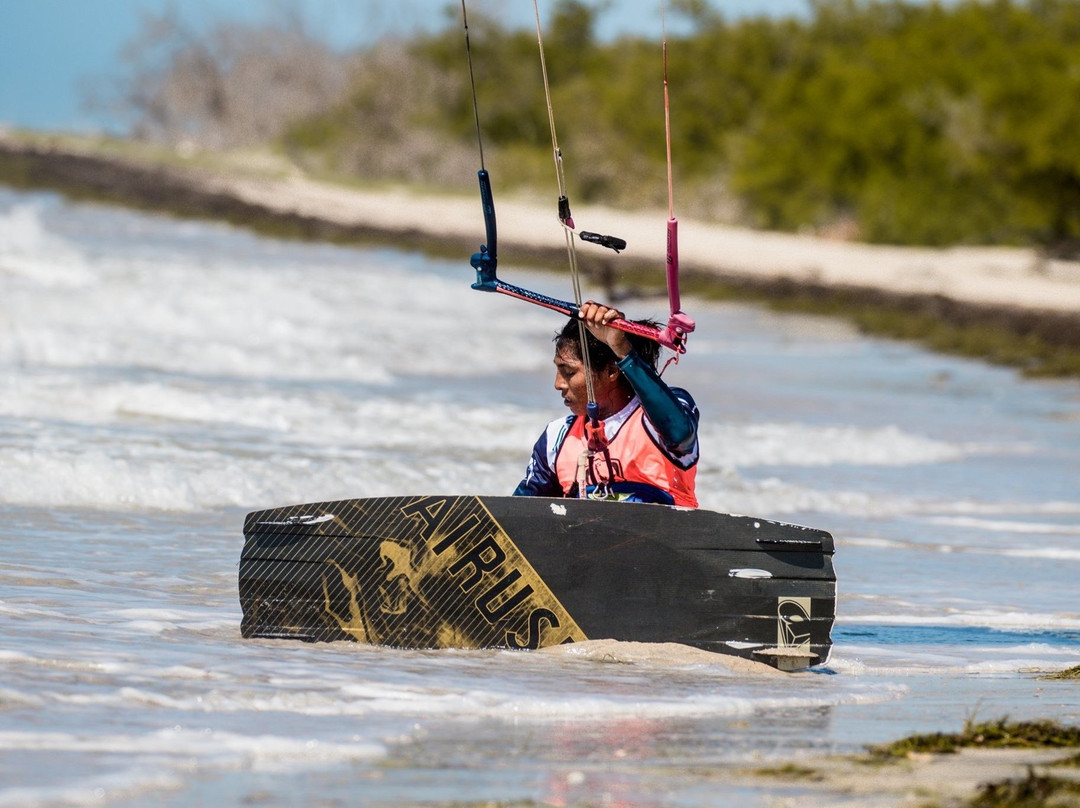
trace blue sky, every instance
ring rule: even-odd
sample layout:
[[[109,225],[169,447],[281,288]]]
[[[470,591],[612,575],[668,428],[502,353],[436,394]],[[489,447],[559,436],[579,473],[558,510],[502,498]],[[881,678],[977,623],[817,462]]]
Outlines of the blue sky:
[[[119,71],[118,54],[122,46],[137,33],[143,13],[157,13],[172,5],[194,26],[208,26],[219,20],[237,19],[255,21],[273,16],[276,7],[298,5],[311,30],[341,48],[366,44],[388,34],[403,34],[444,25],[446,10],[460,10],[460,0],[181,0],[0,0],[0,124],[35,129],[85,131],[100,129],[103,121],[82,109],[86,86],[107,81]],[[603,32],[613,36],[622,33],[651,34],[659,31],[660,0],[609,0],[611,6],[602,19]],[[730,18],[753,14],[785,15],[806,13],[807,0],[710,0],[710,4]],[[468,9],[498,14],[507,25],[532,25],[533,3],[527,0],[468,0]],[[555,4],[549,0],[541,0],[541,16]]]

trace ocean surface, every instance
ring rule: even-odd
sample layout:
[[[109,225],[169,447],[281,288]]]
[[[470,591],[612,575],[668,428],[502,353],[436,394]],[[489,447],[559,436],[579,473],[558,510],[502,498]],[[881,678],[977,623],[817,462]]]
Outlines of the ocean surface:
[[[0,188],[0,806],[502,805],[747,806],[800,798],[801,785],[767,786],[739,776],[743,769],[849,751],[917,732],[959,730],[968,719],[1045,718],[1080,724],[1080,684],[1039,678],[1080,662],[1080,384],[1025,380],[1012,371],[860,335],[842,322],[684,299],[699,325],[686,357],[665,376],[694,393],[702,413],[701,506],[824,528],[835,536],[839,597],[832,658],[810,673],[782,675],[733,670],[710,655],[650,652],[649,646],[619,645],[591,654],[588,644],[541,652],[393,650],[355,645],[240,639],[237,575],[245,513],[276,505],[387,494],[510,493],[544,424],[564,410],[552,386],[551,337],[561,322],[549,311],[472,290],[468,255],[454,262],[394,249],[357,249],[271,240],[222,225],[175,220]],[[570,296],[565,276],[521,272],[504,256],[502,276],[562,297]],[[662,300],[625,301],[631,316],[664,315]]]

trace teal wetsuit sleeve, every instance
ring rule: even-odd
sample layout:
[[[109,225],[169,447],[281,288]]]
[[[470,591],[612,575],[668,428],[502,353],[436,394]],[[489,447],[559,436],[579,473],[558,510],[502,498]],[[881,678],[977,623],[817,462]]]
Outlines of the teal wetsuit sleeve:
[[[694,448],[697,435],[698,412],[688,394],[685,401],[663,382],[655,370],[641,359],[634,350],[616,364],[636,393],[647,416],[667,449],[676,454],[686,454]]]

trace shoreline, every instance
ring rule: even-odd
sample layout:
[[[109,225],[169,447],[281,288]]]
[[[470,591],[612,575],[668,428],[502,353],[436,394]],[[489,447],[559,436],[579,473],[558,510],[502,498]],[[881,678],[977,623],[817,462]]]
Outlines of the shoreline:
[[[835,241],[818,237],[757,231],[683,219],[679,222],[682,291],[711,298],[738,299],[850,319],[868,333],[919,341],[934,350],[961,354],[1019,368],[1034,375],[1080,376],[1080,262],[1044,258],[1035,249],[998,247],[910,248]],[[464,280],[473,280],[467,260],[485,238],[479,195],[426,193],[403,187],[366,189],[315,181],[281,163],[221,159],[218,164],[123,143],[108,146],[85,139],[0,132],[0,184],[26,189],[50,189],[69,196],[193,218],[221,220],[274,236],[350,244],[393,245],[462,259]],[[583,273],[616,301],[626,290],[662,290],[667,211],[629,212],[579,204],[574,211],[579,227],[624,237],[630,246],[619,256],[588,244],[578,249]],[[565,265],[565,241],[553,211],[503,194],[495,189],[501,260],[511,278],[516,268]]]
[[[736,781],[752,788],[800,791],[797,797],[775,798],[776,805],[795,805],[826,808],[857,805],[861,808],[944,808],[948,806],[983,806],[1001,808],[1012,806],[1076,805],[1080,781],[1075,764],[1076,749],[963,749],[953,753],[913,753],[895,760],[879,761],[870,754],[801,759],[776,766],[765,766],[736,772]],[[1021,801],[1016,797],[1040,790],[1048,792],[1038,802]],[[1066,801],[1054,802],[1047,799],[1052,794],[1063,794]],[[990,794],[999,795],[1000,801],[983,801]]]
[[[869,746],[864,753],[811,758],[743,771],[752,786],[761,787],[762,781],[802,790],[798,804],[828,808],[856,803],[861,806],[910,806],[914,808],[941,808],[945,806],[977,806],[985,808],[1080,804],[1080,729],[1050,721],[1011,722],[1003,719],[975,724],[969,721],[960,732],[910,736],[889,744]],[[1075,668],[1062,675],[1042,678],[1075,678]]]

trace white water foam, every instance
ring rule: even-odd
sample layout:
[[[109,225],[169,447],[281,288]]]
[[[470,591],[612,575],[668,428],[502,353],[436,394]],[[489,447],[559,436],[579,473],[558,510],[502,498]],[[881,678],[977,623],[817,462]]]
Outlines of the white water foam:
[[[981,627],[1005,630],[1080,630],[1080,615],[1071,615],[987,610],[969,611],[954,611],[945,609],[937,612],[914,614],[845,614],[842,618],[843,624],[904,625],[956,627]]]
[[[793,423],[723,424],[711,423],[702,426],[702,442],[710,447],[709,466],[738,468],[756,466],[827,466],[843,464],[862,466],[903,466],[950,462],[974,455],[1031,452],[1030,447],[988,443],[951,443],[909,433],[893,425],[870,429],[839,426],[818,426]]]
[[[531,413],[507,407],[464,409],[452,406],[370,400],[358,403],[306,400],[301,407],[260,397],[265,407],[246,411],[242,400],[211,396],[207,408],[219,403],[213,414],[198,408],[174,428],[161,423],[144,427],[102,407],[96,416],[105,429],[42,423],[40,430],[23,435],[15,447],[0,449],[0,501],[18,504],[192,510],[286,500],[307,501],[368,495],[470,490],[479,493],[509,493],[524,469],[522,446],[531,445],[536,420]],[[232,434],[224,447],[210,431],[193,434],[185,429],[185,422],[210,429],[242,427],[250,431]],[[200,420],[200,412],[218,420],[209,425]],[[439,437],[419,440],[417,429]],[[487,431],[489,423],[503,423],[504,429]],[[488,435],[478,448],[474,440],[480,432]]]
[[[42,219],[41,203],[17,203],[7,210],[0,208],[0,278],[5,286],[26,284],[49,289],[80,289],[90,286],[97,280],[97,276],[79,250],[47,231]]]
[[[239,378],[348,379],[383,385],[400,373],[461,375],[481,369],[491,372],[538,363],[530,334],[542,315],[505,306],[494,306],[487,316],[500,333],[499,351],[490,350],[486,334],[461,326],[461,313],[477,307],[476,293],[455,279],[408,272],[402,259],[389,253],[377,265],[370,254],[325,248],[316,279],[308,270],[302,250],[290,261],[290,247],[235,236],[242,254],[232,257],[227,251],[209,260],[174,249],[173,253],[116,249],[100,254],[45,231],[40,208],[25,205],[0,216],[0,259],[19,283],[5,283],[5,306],[10,338],[0,343],[0,360],[51,367],[87,368],[126,365],[182,374],[206,374]],[[64,272],[80,281],[65,288],[53,288]],[[456,334],[433,347],[429,334]],[[262,271],[255,265],[260,259],[273,266]]]
[[[120,771],[104,775],[87,776],[59,785],[28,788],[10,788],[0,791],[0,806],[67,805],[100,805],[106,799],[131,799],[150,792],[180,789],[191,776],[193,763],[197,772],[203,775],[234,771],[277,773],[317,769],[348,763],[366,762],[386,756],[386,746],[369,741],[348,743],[274,735],[245,735],[219,730],[192,730],[178,726],[144,734],[118,735],[98,734],[86,735],[52,732],[0,732],[0,750],[59,755],[67,753],[103,756],[124,756],[125,763]]]
[[[887,550],[917,550],[921,552],[936,552],[944,554],[964,553],[1025,559],[1044,559],[1066,561],[1080,561],[1080,550],[1070,547],[1048,546],[1013,548],[1004,548],[980,545],[969,542],[962,544],[920,542],[870,537],[860,537],[844,536],[841,541],[843,547],[863,547]],[[1061,532],[1072,534],[1072,528],[1061,531],[1052,530],[1040,531],[1016,531],[1022,534],[1056,533]]]
[[[942,516],[928,520],[935,524],[951,526],[975,528],[979,530],[997,533],[1014,533],[1026,535],[1080,535],[1080,524],[1064,524],[1024,521],[979,519],[971,517],[950,517]],[[1026,548],[1022,552],[1035,554],[1046,548]],[[1075,557],[1080,558],[1080,550]]]
[[[836,673],[856,677],[878,677],[893,676],[916,677],[967,676],[982,675],[990,677],[1014,676],[1018,673],[1029,675],[1054,673],[1075,666],[1080,655],[1063,653],[1058,649],[1033,646],[1001,649],[979,648],[983,659],[972,661],[969,653],[932,651],[922,648],[857,645],[847,645],[834,651],[829,661],[829,668]]]
[[[173,690],[128,685],[69,694],[47,689],[33,695],[13,694],[10,701],[16,704],[32,699],[40,705],[110,711],[137,711],[149,708],[193,714],[276,713],[298,716],[347,716],[371,719],[382,717],[415,720],[453,719],[545,722],[589,722],[631,718],[652,719],[730,717],[794,709],[808,709],[847,704],[879,703],[901,698],[906,691],[901,685],[867,689],[859,686],[828,690],[812,687],[789,687],[783,696],[774,688],[747,692],[748,677],[699,671],[699,677],[732,681],[733,691],[696,692],[691,699],[685,693],[649,694],[639,686],[602,692],[575,692],[575,688],[551,688],[547,694],[531,687],[527,692],[506,681],[486,688],[411,686],[399,682],[347,681],[338,669],[330,668],[321,682],[305,686],[295,678],[278,677],[267,682],[272,688],[252,689],[225,681],[210,689]],[[175,678],[161,681],[164,686],[182,681]],[[4,748],[0,732],[0,749]]]
[[[394,382],[412,374],[437,377],[533,368],[543,376],[550,359],[534,342],[552,323],[543,313],[471,291],[460,279],[415,272],[403,257],[326,248],[316,250],[324,263],[312,271],[309,251],[195,225],[184,225],[193,241],[212,235],[223,246],[208,260],[182,240],[152,250],[139,244],[159,225],[141,219],[131,246],[101,250],[50,232],[41,205],[21,205],[0,216],[7,224],[7,255],[31,256],[53,268],[79,267],[79,288],[41,293],[54,275],[24,269],[3,305],[11,339],[0,341],[0,362],[20,371],[0,375],[0,434],[8,433],[0,457],[0,502],[28,505],[191,511],[230,506],[439,491],[509,494],[523,472],[529,448],[556,407],[544,407],[539,388],[536,409],[432,400],[423,390],[394,391]],[[717,510],[781,515],[804,512],[882,515],[932,511],[938,506],[860,491],[818,490],[776,478],[746,481],[738,471],[769,466],[892,467],[947,463],[978,455],[1025,452],[1025,445],[939,441],[891,426],[873,428],[777,423],[723,425],[703,424],[699,488],[703,505]],[[432,346],[430,333],[454,335]],[[479,312],[475,328],[461,325]]]

